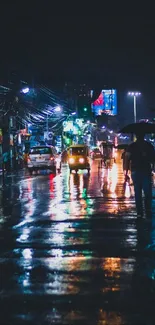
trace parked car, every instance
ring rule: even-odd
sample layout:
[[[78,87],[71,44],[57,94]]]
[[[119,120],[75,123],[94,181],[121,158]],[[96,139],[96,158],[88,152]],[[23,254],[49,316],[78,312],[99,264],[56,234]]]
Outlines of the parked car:
[[[52,171],[52,172],[56,173],[56,162],[57,154],[55,148],[51,146],[34,146],[36,147],[31,147],[31,148],[28,155],[27,162],[27,167],[31,175],[35,170],[48,169]]]

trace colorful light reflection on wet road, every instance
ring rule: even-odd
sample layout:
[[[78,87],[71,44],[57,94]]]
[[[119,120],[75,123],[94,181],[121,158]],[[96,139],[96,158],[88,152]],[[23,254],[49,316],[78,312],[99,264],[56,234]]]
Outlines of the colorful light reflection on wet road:
[[[2,315],[1,319],[4,319],[12,324],[21,324],[25,322],[36,324],[79,324],[112,324],[116,325],[127,324],[148,324],[148,320],[153,322],[154,318],[151,308],[151,303],[155,297],[153,289],[155,274],[155,243],[154,218],[152,223],[144,221],[137,223],[134,200],[133,186],[124,183],[121,164],[118,160],[110,169],[98,168],[98,161],[93,163],[90,176],[84,172],[70,174],[67,167],[63,166],[61,174],[51,175],[16,176],[9,179],[5,192],[0,194],[2,203],[0,229],[1,256],[0,258]],[[153,211],[155,219],[155,200],[153,200]]]

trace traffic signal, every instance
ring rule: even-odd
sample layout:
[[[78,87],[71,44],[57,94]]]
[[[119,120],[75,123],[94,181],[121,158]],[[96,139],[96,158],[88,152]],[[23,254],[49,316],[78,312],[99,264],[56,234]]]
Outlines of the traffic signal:
[[[79,98],[77,103],[78,113],[78,117],[81,118],[86,118],[90,119],[92,115],[92,111],[91,104],[88,100],[87,98]]]

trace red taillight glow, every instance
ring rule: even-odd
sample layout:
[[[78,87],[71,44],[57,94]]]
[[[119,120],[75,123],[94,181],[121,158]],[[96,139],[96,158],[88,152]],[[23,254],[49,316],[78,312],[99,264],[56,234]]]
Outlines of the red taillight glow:
[[[51,157],[50,159],[51,161],[54,160],[54,157]]]

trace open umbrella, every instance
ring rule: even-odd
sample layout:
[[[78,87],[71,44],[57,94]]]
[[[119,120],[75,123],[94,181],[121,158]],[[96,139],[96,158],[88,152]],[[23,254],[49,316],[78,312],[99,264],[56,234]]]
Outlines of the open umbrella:
[[[118,144],[118,145],[114,147],[117,149],[123,150],[124,148],[124,150],[127,149],[127,148],[129,144]]]
[[[108,147],[113,148],[114,146],[114,144],[110,142],[106,142],[108,141],[104,142],[104,140],[101,144],[101,146],[106,147],[104,148]]]
[[[119,132],[119,133],[123,133],[127,134],[129,133],[136,134],[140,133],[149,134],[155,133],[155,124],[151,123],[142,122],[140,123],[136,123],[130,124],[122,128]]]

